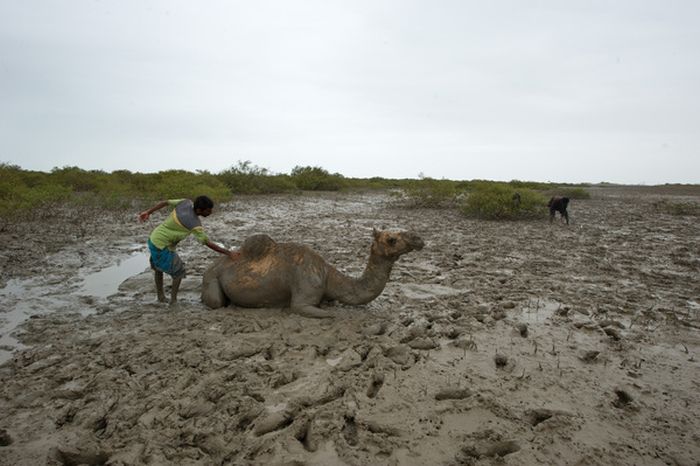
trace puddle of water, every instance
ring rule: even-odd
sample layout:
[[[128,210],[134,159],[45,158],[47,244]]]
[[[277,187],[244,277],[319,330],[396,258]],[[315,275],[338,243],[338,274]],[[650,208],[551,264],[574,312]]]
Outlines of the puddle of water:
[[[144,271],[148,266],[148,254],[143,252],[137,252],[132,254],[129,258],[122,260],[116,264],[103,269],[85,277],[84,281],[79,293],[102,298],[105,298],[113,294],[117,293],[119,285],[128,278]]]
[[[10,279],[4,288],[0,289],[0,364],[10,359],[15,350],[27,348],[11,335],[15,330],[31,316],[63,311],[78,312],[84,316],[94,313],[94,309],[85,307],[76,302],[76,294],[67,290],[68,284],[62,279],[47,280],[45,276],[43,279]],[[148,266],[148,255],[143,252],[136,252],[114,265],[87,276],[78,293],[103,298],[116,293],[120,284],[128,277],[143,272]]]
[[[0,312],[0,364],[4,363],[12,357],[12,352],[18,349],[23,349],[27,347],[21,344],[18,340],[10,335],[17,327],[21,323],[26,320],[29,314],[27,306],[22,306],[16,305],[16,302],[27,296],[27,289],[24,282],[16,279],[8,280],[7,285],[0,290],[0,296],[4,305]]]

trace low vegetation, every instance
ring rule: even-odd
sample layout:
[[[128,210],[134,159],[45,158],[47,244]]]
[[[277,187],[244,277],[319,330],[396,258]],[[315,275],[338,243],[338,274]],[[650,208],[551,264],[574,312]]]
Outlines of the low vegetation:
[[[656,211],[661,213],[679,216],[700,216],[700,204],[693,202],[675,202],[667,200],[662,200],[654,203],[653,206]]]
[[[434,208],[451,207],[456,203],[459,191],[456,182],[451,180],[439,180],[427,177],[422,177],[417,180],[407,180],[403,185],[400,190],[394,192],[396,196],[405,202],[407,206],[416,207]]]
[[[467,216],[485,219],[525,219],[544,215],[546,200],[551,195],[563,195],[575,199],[586,199],[591,197],[582,186],[560,185],[515,180],[507,183],[482,180],[463,181],[432,178],[420,175],[419,179],[347,178],[337,173],[331,173],[321,167],[297,166],[288,174],[275,174],[248,161],[241,161],[218,173],[203,171],[168,170],[155,173],[142,173],[120,170],[109,173],[97,170],[84,170],[77,167],[60,167],[47,172],[25,170],[17,166],[0,163],[0,218],[58,204],[79,205],[115,209],[136,209],[160,199],[196,196],[205,192],[217,202],[228,201],[232,195],[250,194],[295,193],[305,191],[370,190],[374,189],[391,190],[405,207],[439,208],[458,208]],[[517,204],[512,197],[517,192],[521,197]]]
[[[570,199],[583,200],[590,199],[590,193],[581,187],[559,187],[555,190],[547,189],[546,192],[552,196],[568,197]]]
[[[466,196],[460,207],[461,211],[468,217],[490,220],[519,220],[540,217],[546,215],[547,198],[542,194],[532,189],[527,188],[517,189],[512,185],[503,183],[478,183]]]

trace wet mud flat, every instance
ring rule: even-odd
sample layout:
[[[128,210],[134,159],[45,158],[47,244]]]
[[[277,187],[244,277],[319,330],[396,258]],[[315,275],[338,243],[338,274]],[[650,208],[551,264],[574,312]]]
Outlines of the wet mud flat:
[[[700,203],[700,192],[609,187],[592,189],[593,199],[570,204],[571,225],[547,222],[487,222],[466,219],[453,210],[405,209],[384,193],[320,194],[239,198],[219,208],[204,224],[213,239],[234,247],[252,233],[266,233],[277,240],[307,243],[345,274],[360,275],[367,259],[372,228],[414,230],[425,240],[426,248],[401,257],[382,295],[366,306],[324,305],[338,314],[333,320],[313,320],[289,314],[285,309],[206,309],[197,299],[203,271],[217,256],[189,238],[179,249],[188,267],[178,310],[157,303],[142,244],[159,217],[146,225],[137,224],[134,214],[95,213],[77,229],[72,217],[53,219],[54,231],[48,240],[39,220],[1,227],[0,323],[4,323],[0,371],[0,464],[292,464],[325,465],[596,464],[695,465],[700,457],[700,228],[697,217],[665,214],[653,206],[660,200]],[[100,272],[121,282],[106,292],[93,283]],[[128,278],[117,277],[128,266]],[[115,276],[102,272],[114,266]]]

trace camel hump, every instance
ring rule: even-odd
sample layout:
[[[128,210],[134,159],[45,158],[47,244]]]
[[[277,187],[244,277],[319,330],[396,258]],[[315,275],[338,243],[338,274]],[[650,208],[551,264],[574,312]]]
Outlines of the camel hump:
[[[257,234],[247,238],[241,246],[241,251],[243,256],[255,259],[267,255],[274,247],[276,243],[272,238],[265,234]]]

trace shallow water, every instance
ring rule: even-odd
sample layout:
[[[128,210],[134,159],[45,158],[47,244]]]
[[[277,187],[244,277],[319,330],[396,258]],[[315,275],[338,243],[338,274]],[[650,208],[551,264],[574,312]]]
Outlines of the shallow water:
[[[10,359],[15,350],[27,348],[11,335],[19,326],[32,316],[61,311],[67,308],[84,316],[95,313],[95,309],[78,299],[86,295],[98,298],[106,298],[118,292],[119,285],[128,278],[144,271],[148,266],[148,253],[136,252],[115,264],[85,276],[79,290],[71,292],[69,283],[61,281],[45,283],[41,283],[34,279],[21,280],[17,279],[10,280],[4,288],[0,289],[0,364]]]
[[[128,258],[120,261],[116,264],[105,268],[97,272],[86,276],[78,294],[85,294],[100,298],[105,298],[116,293],[120,284],[128,278],[144,271],[148,266],[148,254],[144,252],[135,252]]]
[[[10,359],[12,352],[16,349],[21,349],[26,347],[20,344],[11,334],[17,327],[20,324],[28,318],[27,306],[17,306],[16,302],[26,295],[27,285],[31,280],[22,280],[14,279],[9,281],[5,287],[0,290],[0,299],[2,303],[0,309],[0,364]]]

